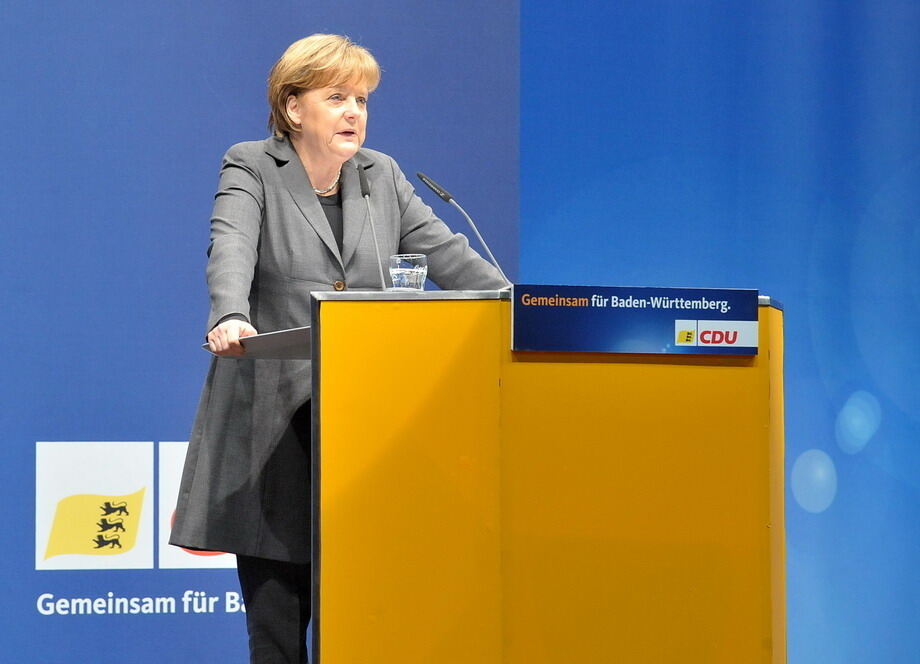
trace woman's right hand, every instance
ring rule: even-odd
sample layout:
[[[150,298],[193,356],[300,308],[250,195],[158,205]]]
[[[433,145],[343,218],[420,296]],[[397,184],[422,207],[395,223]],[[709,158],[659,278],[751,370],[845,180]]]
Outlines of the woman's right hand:
[[[207,336],[210,352],[220,356],[241,356],[245,354],[245,349],[240,341],[243,338],[258,334],[255,328],[246,321],[232,319],[221,323],[211,330]]]

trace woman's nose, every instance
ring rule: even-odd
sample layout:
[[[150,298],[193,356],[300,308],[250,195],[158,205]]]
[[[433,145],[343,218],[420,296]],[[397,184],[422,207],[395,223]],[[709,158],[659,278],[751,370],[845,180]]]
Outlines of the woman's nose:
[[[346,114],[350,117],[355,117],[360,114],[361,110],[359,104],[355,98],[349,98],[347,101],[345,110]]]

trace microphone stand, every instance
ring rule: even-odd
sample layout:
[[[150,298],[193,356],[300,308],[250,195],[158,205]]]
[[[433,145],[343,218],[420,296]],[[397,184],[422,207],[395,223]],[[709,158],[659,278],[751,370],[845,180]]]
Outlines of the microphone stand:
[[[369,199],[370,193],[370,189],[365,170],[356,164],[355,167],[358,174],[362,196],[365,200],[368,217],[371,226],[379,272],[381,288],[384,292],[387,288],[382,265],[382,261],[376,231]]]
[[[445,189],[421,172],[416,172],[419,179],[444,201],[454,206],[465,218],[481,245],[485,250],[492,263],[508,286],[512,286],[512,284],[503,271],[472,219],[467,213]]]

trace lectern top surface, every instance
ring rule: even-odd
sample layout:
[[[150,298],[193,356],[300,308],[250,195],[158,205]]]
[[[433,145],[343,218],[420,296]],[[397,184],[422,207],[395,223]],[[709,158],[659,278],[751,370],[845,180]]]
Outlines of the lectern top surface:
[[[315,291],[310,294],[315,300],[338,300],[342,301],[355,300],[387,301],[400,300],[507,300],[511,298],[510,288],[500,290],[489,290],[419,291],[411,290],[363,291],[359,290],[339,291]]]

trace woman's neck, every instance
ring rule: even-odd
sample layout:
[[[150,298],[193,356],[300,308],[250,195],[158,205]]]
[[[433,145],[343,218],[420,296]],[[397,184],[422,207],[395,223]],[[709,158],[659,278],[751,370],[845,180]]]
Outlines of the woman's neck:
[[[325,190],[336,181],[343,164],[336,161],[319,160],[314,157],[302,142],[297,140],[296,135],[291,134],[291,143],[305,170],[312,187],[317,190]]]

